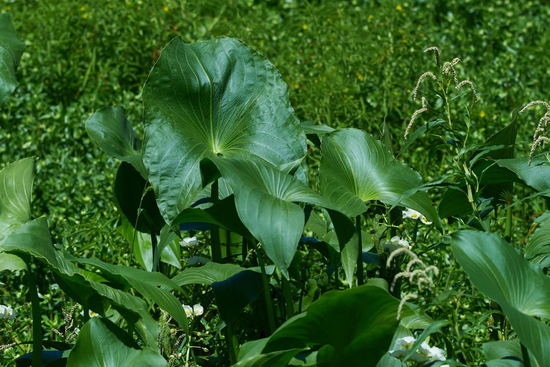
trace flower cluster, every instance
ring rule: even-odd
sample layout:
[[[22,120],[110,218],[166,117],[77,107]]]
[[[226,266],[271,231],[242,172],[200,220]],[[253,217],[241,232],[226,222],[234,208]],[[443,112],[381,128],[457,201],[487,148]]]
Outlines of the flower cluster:
[[[198,304],[196,304],[192,306],[184,304],[183,303],[183,308],[187,317],[193,317],[202,315],[204,313],[204,309],[202,305]]]
[[[402,214],[403,218],[418,219],[420,219],[422,223],[423,223],[427,225],[433,224],[427,218],[427,217],[423,215],[419,212],[415,210],[408,208],[406,210],[402,211]]]
[[[410,358],[410,360],[422,363],[440,361],[446,361],[446,356],[445,351],[437,347],[430,347],[427,342],[422,342],[418,349],[414,352]],[[411,350],[416,340],[413,336],[407,336],[395,340],[394,348],[388,352],[394,357],[400,359],[404,358]],[[447,367],[450,365],[443,365],[440,367]]]
[[[15,318],[16,314],[14,310],[9,306],[4,305],[0,305],[0,319],[2,318],[7,319],[11,319]]]

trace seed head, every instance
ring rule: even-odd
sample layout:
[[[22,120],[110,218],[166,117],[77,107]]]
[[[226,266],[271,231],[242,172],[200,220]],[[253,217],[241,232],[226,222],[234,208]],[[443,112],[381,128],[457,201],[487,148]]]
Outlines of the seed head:
[[[417,117],[421,114],[429,110],[427,109],[429,108],[423,107],[415,111],[411,117],[410,121],[406,128],[405,132],[404,137],[407,138],[412,128]]]
[[[416,100],[417,98],[418,92],[424,80],[429,77],[435,81],[437,80],[435,75],[431,72],[426,72],[422,74],[417,81],[416,85],[413,91],[413,99]]]
[[[438,67],[440,66],[440,51],[438,47],[433,46],[427,48],[423,51],[424,53],[433,52],[434,52],[437,68]]]
[[[456,89],[458,90],[462,88],[463,86],[468,85],[471,89],[474,95],[475,100],[477,100],[479,99],[477,91],[473,83],[469,80],[462,80],[461,82],[456,85]]]

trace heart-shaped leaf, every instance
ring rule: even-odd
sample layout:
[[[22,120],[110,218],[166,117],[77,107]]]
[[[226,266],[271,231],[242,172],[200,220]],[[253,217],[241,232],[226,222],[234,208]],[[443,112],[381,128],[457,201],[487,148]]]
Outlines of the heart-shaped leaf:
[[[535,158],[530,163],[528,158],[517,158],[513,159],[502,159],[497,161],[498,165],[506,168],[513,172],[526,184],[546,196],[550,196],[550,163],[544,158]]]
[[[341,211],[351,217],[359,215],[366,210],[365,201],[378,200],[390,205],[401,205],[419,211],[435,223],[439,222],[437,214],[425,192],[418,191],[422,181],[420,175],[404,164],[395,159],[384,144],[363,131],[355,129],[342,129],[325,137],[322,144],[322,156],[320,174],[320,185],[321,193],[333,203],[337,204]]]
[[[11,15],[4,13],[0,15],[0,103],[4,101],[8,95],[12,93],[16,87],[17,84],[15,74],[15,70],[18,64],[24,49],[24,44],[17,37],[17,35],[11,21]]]
[[[163,50],[148,79],[143,92],[145,110],[146,130],[144,161],[149,173],[149,179],[156,192],[160,210],[167,222],[171,223],[178,214],[193,203],[202,188],[200,164],[203,159],[241,157],[247,159],[260,158],[282,169],[287,169],[298,164],[306,152],[305,136],[289,104],[286,85],[272,64],[237,40],[225,38],[191,44],[185,44],[180,38],[174,38]]]

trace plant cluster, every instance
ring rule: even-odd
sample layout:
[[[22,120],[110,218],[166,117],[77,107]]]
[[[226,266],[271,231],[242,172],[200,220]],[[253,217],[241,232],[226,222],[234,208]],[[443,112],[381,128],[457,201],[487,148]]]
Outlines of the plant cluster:
[[[13,290],[20,283],[32,306],[32,340],[0,345],[2,351],[30,342],[33,352],[18,357],[17,365],[118,366],[375,366],[468,366],[483,360],[487,366],[550,366],[550,283],[546,271],[550,264],[548,211],[537,218],[521,252],[513,246],[522,236],[514,231],[511,196],[516,185],[532,192],[520,200],[542,203],[550,196],[550,166],[547,154],[535,154],[547,141],[548,112],[538,121],[529,157],[516,157],[517,113],[506,127],[480,142],[472,138],[472,112],[479,97],[472,81],[458,78],[458,57],[444,63],[438,47],[425,49],[435,55],[435,70],[422,73],[411,95],[422,104],[411,116],[398,157],[403,157],[422,137],[438,142],[432,151],[440,164],[430,169],[430,182],[393,155],[391,145],[363,130],[300,122],[289,100],[288,87],[274,65],[257,52],[231,37],[187,44],[176,37],[163,48],[142,89],[143,115],[112,106],[97,111],[84,123],[89,136],[107,155],[119,162],[114,183],[114,198],[120,217],[116,230],[131,247],[131,261],[102,261],[94,257],[73,254],[51,237],[46,217],[31,218],[35,160],[26,158],[7,165],[0,172],[0,270],[14,273],[8,279]],[[2,63],[8,66],[0,71],[0,98],[5,99],[15,88],[15,69],[23,50],[7,15],[0,16]],[[54,279],[51,291],[62,291],[66,302],[61,329],[43,333],[49,322],[43,313],[38,278]],[[478,328],[464,329],[457,310],[474,305],[481,312]],[[1,305],[0,322],[15,322],[19,316],[10,305]],[[477,291],[453,277],[456,261]],[[447,295],[430,292],[441,282]],[[311,154],[318,159],[318,166],[305,164]],[[538,100],[525,105],[521,112],[536,104],[549,105]],[[454,265],[450,270],[440,266],[446,261]]]

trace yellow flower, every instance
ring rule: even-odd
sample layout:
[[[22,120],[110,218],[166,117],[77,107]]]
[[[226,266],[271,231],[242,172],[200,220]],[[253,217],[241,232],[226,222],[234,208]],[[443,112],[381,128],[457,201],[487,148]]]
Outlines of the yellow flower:
[[[302,27],[303,30],[306,30],[310,27],[306,24],[303,24]]]
[[[164,12],[168,12],[169,11],[169,7],[168,6],[164,6],[163,9]]]
[[[300,84],[296,83],[292,83],[291,86],[293,89],[298,89],[300,88]]]
[[[356,73],[356,78],[361,81],[367,80],[366,79],[366,78],[363,74],[359,73]]]
[[[373,19],[374,19],[374,15],[369,15],[368,18],[369,21]]]
[[[483,111],[482,110],[479,114],[480,119],[481,118],[484,118],[486,115],[487,114]]]
[[[403,7],[402,6],[398,4],[398,5],[395,6],[395,9],[398,11],[402,11],[403,9]]]

